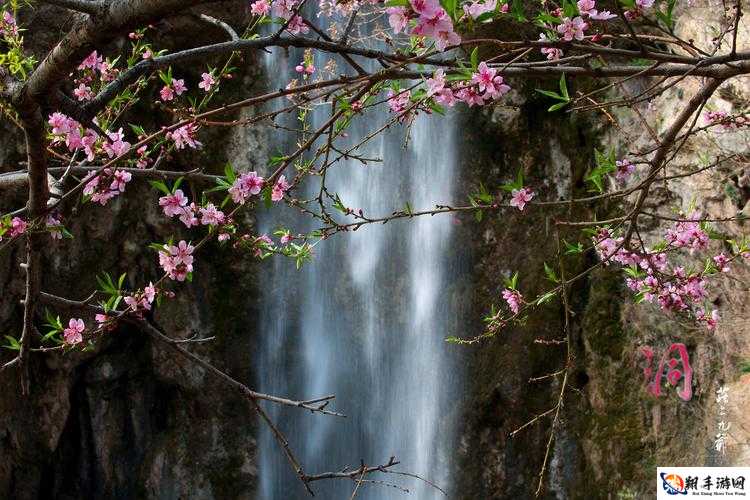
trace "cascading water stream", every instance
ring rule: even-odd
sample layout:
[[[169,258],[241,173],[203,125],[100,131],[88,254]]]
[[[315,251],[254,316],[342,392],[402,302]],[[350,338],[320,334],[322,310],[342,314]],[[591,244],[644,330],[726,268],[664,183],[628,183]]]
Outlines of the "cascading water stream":
[[[267,261],[268,271],[261,306],[261,349],[257,363],[258,382],[262,391],[304,399],[335,393],[334,408],[347,414],[346,419],[275,407],[268,408],[308,473],[340,470],[346,466],[385,464],[392,454],[402,463],[393,470],[411,471],[448,488],[453,436],[449,405],[462,377],[455,359],[458,348],[443,341],[458,331],[461,315],[444,290],[458,271],[451,217],[437,216],[366,226],[355,232],[340,233],[316,246],[313,261],[297,271],[293,260],[276,257]],[[382,158],[382,163],[339,162],[328,171],[326,182],[329,192],[338,194],[347,206],[362,209],[370,216],[389,214],[409,204],[416,211],[452,201],[456,159],[454,121],[451,117],[418,116],[404,148],[405,126],[394,126],[361,149],[362,156]],[[269,432],[262,430],[259,446],[260,499],[305,498],[305,491]],[[303,57],[293,51],[289,57],[283,52],[273,53],[265,62],[271,89],[284,87],[294,75],[292,69]],[[385,105],[353,121],[347,141],[353,145],[391,118]],[[380,475],[379,479],[405,486],[414,499],[446,498],[426,483],[402,477]],[[313,485],[319,498],[349,498],[354,484],[350,480],[322,481]],[[404,492],[387,486],[365,485],[356,496],[363,499],[403,498]],[[287,210],[282,217],[292,232],[303,232],[319,227],[316,222]],[[261,230],[271,233],[280,219],[278,212],[261,218]],[[329,117],[329,106],[313,112],[313,130]],[[315,196],[320,185],[308,179],[307,196]],[[295,144],[272,143],[272,150],[290,150]]]

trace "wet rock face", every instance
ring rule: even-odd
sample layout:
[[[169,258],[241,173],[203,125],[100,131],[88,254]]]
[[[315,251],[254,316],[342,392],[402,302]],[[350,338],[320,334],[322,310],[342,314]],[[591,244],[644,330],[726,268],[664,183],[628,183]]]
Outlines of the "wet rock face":
[[[709,300],[723,315],[716,332],[709,333],[685,320],[669,316],[648,305],[635,305],[616,268],[599,269],[571,292],[574,368],[570,371],[574,390],[568,394],[547,469],[544,498],[650,498],[653,494],[653,474],[657,465],[742,465],[747,463],[747,436],[742,429],[728,439],[726,455],[714,450],[717,421],[716,388],[726,385],[730,394],[727,419],[735,427],[747,427],[748,376],[741,373],[742,362],[750,357],[746,328],[750,301],[746,290],[750,269],[739,261],[732,271],[737,279],[716,279]],[[555,303],[531,317],[524,328],[510,328],[497,338],[471,350],[470,385],[464,406],[466,418],[458,448],[457,498],[532,498],[550,431],[550,418],[542,418],[513,438],[508,435],[524,423],[555,406],[560,383],[529,383],[529,378],[559,370],[564,364],[564,351],[533,343],[536,338],[550,339],[562,337],[562,310]],[[477,112],[469,118],[474,123],[465,136],[467,193],[474,192],[479,179],[493,188],[511,179],[520,167],[546,201],[586,192],[581,176],[593,162],[593,148],[614,148],[619,158],[648,144],[649,131],[633,117],[614,114],[622,129],[634,131],[626,138],[599,116],[578,117],[575,122],[545,113],[532,88],[548,88],[541,82],[523,87],[510,100],[515,107]],[[518,269],[523,293],[530,298],[549,286],[543,274],[543,262],[554,262],[554,249],[542,250],[554,237],[544,216],[532,210],[521,217],[512,212],[484,218],[482,222],[467,221],[464,227],[474,253],[473,299],[479,319],[490,303],[499,303],[502,279]],[[647,211],[664,212],[673,207],[687,211],[692,204],[710,218],[732,217],[748,208],[746,163],[738,163],[653,187]],[[672,387],[657,399],[646,391],[640,347],[652,346],[659,355],[674,341],[686,344],[693,371],[693,399],[683,402]],[[690,141],[670,165],[670,174],[684,173],[706,164],[706,151],[748,155],[748,134],[702,134]],[[695,2],[680,13],[679,36],[701,43],[710,42],[718,13],[715,2]],[[644,104],[641,111],[655,131],[662,132],[697,89],[692,83],[671,89],[652,108]],[[741,113],[749,97],[740,80],[725,84],[706,108]],[[619,206],[588,207],[588,220],[622,212]],[[640,234],[649,242],[664,232],[644,217]],[[747,224],[722,224],[723,233],[734,236],[748,233]],[[594,263],[596,257],[587,254],[573,269]],[[633,81],[628,91],[635,92],[649,83]],[[746,24],[740,38],[748,39]]]
[[[91,353],[32,354],[32,388],[29,397],[19,395],[16,372],[8,369],[0,375],[0,486],[0,498],[29,499],[50,498],[251,499],[256,485],[255,453],[255,417],[245,401],[216,383],[205,372],[176,358],[132,328],[122,328],[100,341]],[[126,274],[126,288],[140,287],[159,276],[156,255],[142,249],[147,243],[180,236],[181,227],[161,215],[156,202],[158,196],[143,183],[133,182],[128,187],[129,195],[106,207],[76,208],[70,230],[81,238],[52,242],[45,258],[47,272],[42,289],[79,300],[96,288],[95,273]],[[256,295],[252,260],[232,249],[213,245],[196,263],[195,283],[179,290],[176,299],[162,303],[152,320],[172,338],[215,337],[211,342],[190,345],[189,349],[246,383],[251,383]],[[22,312],[23,275],[17,270],[24,248],[18,245],[0,255],[0,332],[19,336]],[[227,158],[225,148],[237,142],[225,129],[207,131],[212,137],[201,156],[182,155],[165,168],[195,168],[200,158],[211,158],[209,169],[221,170]],[[20,137],[11,129],[0,134],[1,171],[15,170],[23,158]],[[194,37],[218,35],[188,24],[189,20],[179,18],[157,27],[165,45],[176,41],[188,27],[193,34],[189,44],[201,43]],[[226,83],[226,100],[258,82],[257,65],[249,59],[240,61],[241,71],[235,81]],[[39,6],[31,21],[55,36],[62,32],[58,23],[68,19],[57,10]],[[2,212],[23,203],[23,193],[0,199]],[[52,43],[52,36],[33,39],[40,54]],[[221,5],[241,13],[244,5],[226,3]],[[72,312],[55,310],[65,322]],[[195,82],[200,76],[185,70]],[[87,324],[93,324],[93,317],[83,317]]]

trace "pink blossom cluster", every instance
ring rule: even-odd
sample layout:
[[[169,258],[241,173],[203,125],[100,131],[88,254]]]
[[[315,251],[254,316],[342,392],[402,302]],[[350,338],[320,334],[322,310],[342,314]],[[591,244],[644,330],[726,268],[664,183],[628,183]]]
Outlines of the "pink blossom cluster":
[[[518,314],[523,303],[523,297],[517,290],[506,288],[502,293],[503,298],[507,303],[509,307],[514,314]]]
[[[426,81],[426,95],[431,98],[438,104],[450,107],[457,102],[464,102],[470,107],[476,105],[481,106],[490,101],[499,99],[511,90],[505,82],[503,77],[497,74],[497,70],[488,66],[486,62],[479,62],[476,73],[473,73],[470,82],[456,82],[452,87],[446,80],[444,69],[437,69],[431,78]],[[408,104],[408,99],[400,96],[395,96],[389,93],[389,105],[393,112],[398,112]]]
[[[532,189],[527,187],[524,187],[520,189],[516,189],[512,190],[511,194],[511,198],[510,205],[517,208],[521,211],[523,211],[527,203],[532,200],[535,194]]]
[[[316,70],[315,66],[311,63],[308,63],[302,60],[295,68],[296,72],[301,74],[310,75],[314,74]]]
[[[100,203],[103,207],[107,202],[125,191],[125,187],[132,177],[132,173],[121,170],[114,170],[107,168],[97,175],[96,172],[91,172],[82,180],[87,181],[83,193],[90,196],[93,202]]]
[[[17,24],[15,19],[11,13],[7,11],[3,11],[2,16],[0,19],[0,35],[8,35],[13,37],[17,36],[19,32]]]
[[[622,237],[614,238],[608,228],[601,228],[593,238],[595,247],[600,257],[607,266],[612,260],[639,272],[629,271],[629,277],[625,279],[627,287],[640,295],[647,302],[656,302],[662,310],[674,312],[685,311],[693,311],[698,322],[705,323],[710,330],[715,327],[718,315],[715,311],[708,317],[700,307],[708,295],[706,287],[705,271],[688,273],[683,266],[670,267],[667,257],[666,249],[686,248],[692,252],[696,250],[704,250],[708,247],[709,236],[700,227],[699,223],[685,220],[677,222],[666,234],[667,248],[663,250],[638,253],[620,247],[623,241]],[[728,273],[730,260],[725,254],[721,253],[713,257],[713,261],[719,271]],[[694,213],[693,218],[699,217]]]
[[[704,323],[708,330],[714,330],[717,324],[719,317],[718,310],[714,309],[708,314],[702,309],[698,309],[695,314],[696,320],[700,323]]]
[[[642,15],[644,11],[654,6],[655,0],[635,0],[635,6],[631,9],[625,11],[624,14],[628,20],[632,20],[636,19]]]
[[[82,342],[83,338],[82,334],[85,329],[85,324],[83,320],[79,318],[71,318],[68,323],[68,327],[63,330],[63,336],[64,340],[67,344],[74,345]]]
[[[291,186],[287,181],[285,176],[281,175],[276,182],[273,187],[271,193],[271,201],[277,202],[281,200],[286,192]]]
[[[558,35],[567,42],[584,40],[585,33],[590,27],[589,21],[607,21],[618,17],[607,10],[597,10],[596,0],[580,0],[576,3],[580,15],[569,17],[564,16],[563,10],[559,8],[554,10],[552,13],[555,17],[562,18],[562,22],[556,26],[548,23],[542,25],[547,29],[547,33],[541,33],[539,36],[539,41],[552,43],[558,41]],[[550,60],[559,60],[564,54],[563,50],[558,47],[544,46],[539,50]],[[596,34],[591,40],[594,41],[599,37]]]
[[[497,0],[486,0],[482,1],[478,0],[474,0],[472,3],[463,5],[463,9],[465,14],[473,19],[479,18],[482,14],[494,11],[497,6]],[[509,9],[508,3],[504,3],[500,8],[499,12],[507,13]]]
[[[212,73],[204,72],[201,76],[201,82],[198,83],[198,87],[202,89],[206,92],[209,92],[217,82],[215,78]]]
[[[302,17],[296,13],[299,7],[299,0],[274,0],[272,3],[267,0],[257,0],[251,6],[251,12],[256,15],[266,15],[271,11],[274,16],[283,19],[287,22],[286,29],[291,35],[305,34],[309,32],[309,27]]]
[[[587,17],[593,20],[601,20],[605,21],[618,17],[607,10],[601,11],[596,10],[596,0],[578,0],[577,5],[579,12],[583,17]]]
[[[700,214],[696,212],[690,215],[690,220],[676,222],[673,227],[668,229],[665,236],[666,241],[672,246],[678,248],[685,248],[689,249],[691,253],[707,249],[709,242],[709,235],[701,228],[700,223],[694,221],[700,218]]]
[[[53,144],[64,141],[70,152],[83,148],[88,160],[91,161],[95,158],[96,151],[95,147],[99,137],[97,133],[90,129],[86,129],[83,135],[80,133],[82,128],[79,122],[59,112],[55,112],[49,116],[48,123],[52,126]]]
[[[453,22],[448,14],[436,0],[410,0],[410,7],[389,7],[386,11],[389,17],[388,21],[395,33],[406,32],[412,35],[422,36],[433,39],[436,46],[441,52],[449,46],[453,46],[461,42],[461,38],[454,30]],[[414,19],[414,27],[408,30],[410,23]]]
[[[388,97],[387,102],[391,112],[398,115],[400,120],[403,121],[409,117],[410,113],[411,92],[408,90],[397,90],[389,89],[387,96]]]
[[[179,96],[188,90],[183,79],[172,79],[170,83],[165,85],[160,91],[160,96],[163,101],[169,101],[174,100],[175,96]]]
[[[629,159],[625,158],[626,159],[618,160],[616,162],[616,167],[615,178],[619,181],[625,181],[631,175],[635,172],[635,166],[631,163]]]
[[[262,234],[257,237],[253,242],[255,247],[254,252],[254,256],[259,257],[263,255],[263,250],[270,250],[274,247],[274,243],[272,239],[266,234]]]
[[[92,87],[97,77],[102,82],[109,82],[115,79],[119,71],[108,62],[104,60],[102,56],[97,53],[97,51],[92,51],[76,68],[84,73],[73,81],[75,86],[73,93],[79,101],[85,101],[90,100],[95,96]]]
[[[721,124],[724,130],[735,129],[750,126],[750,119],[745,115],[741,115],[730,117],[725,111],[708,111],[705,115],[706,122],[711,125],[717,124]]]
[[[548,60],[559,60],[564,54],[563,50],[555,47],[543,47],[539,50],[546,56]],[[539,42],[546,42],[550,41],[545,33],[541,33],[539,36]],[[556,41],[555,39],[551,41]]]
[[[245,202],[250,196],[259,194],[265,184],[265,180],[254,171],[240,174],[229,189],[229,193],[235,203],[244,204]]]
[[[193,255],[194,247],[182,239],[177,245],[164,245],[163,250],[159,252],[159,264],[172,280],[184,281],[189,273],[193,272]]]
[[[179,150],[183,149],[187,146],[193,149],[198,149],[202,147],[202,143],[197,140],[196,137],[198,128],[195,123],[189,123],[170,132],[166,132],[166,138],[173,141],[176,149]]]
[[[157,290],[151,281],[148,286],[144,287],[143,292],[139,292],[124,298],[125,304],[130,308],[133,313],[139,313],[144,310],[146,311],[151,310],[151,306],[156,296]]]
[[[52,239],[58,240],[63,238],[63,229],[62,222],[59,215],[55,213],[51,213],[47,215],[45,223],[46,228],[49,232]]]
[[[3,238],[6,234],[9,238],[14,238],[26,232],[27,228],[27,222],[19,217],[14,217],[9,220],[0,220],[0,242]]]

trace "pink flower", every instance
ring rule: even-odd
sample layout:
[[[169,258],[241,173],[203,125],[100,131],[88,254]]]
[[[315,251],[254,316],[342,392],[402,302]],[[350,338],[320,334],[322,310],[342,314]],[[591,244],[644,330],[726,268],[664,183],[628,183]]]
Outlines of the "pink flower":
[[[52,239],[63,239],[62,223],[58,216],[54,214],[49,214],[46,219],[45,224],[46,228],[50,233]]]
[[[172,83],[172,87],[174,90],[175,94],[179,96],[187,90],[187,87],[186,87],[183,79],[173,79]]]
[[[493,98],[497,98],[507,93],[510,89],[509,85],[504,84],[504,80],[502,76],[496,76],[497,70],[489,68],[485,62],[481,62],[478,66],[478,72],[472,75],[472,82],[478,86],[480,92],[485,93],[484,97]]]
[[[158,290],[154,287],[152,282],[149,282],[149,285],[144,288],[144,296],[146,299],[148,303],[153,303],[154,300],[156,296],[157,291]]]
[[[160,96],[163,101],[170,101],[174,99],[174,92],[171,86],[167,85],[160,90]]]
[[[142,59],[146,60],[151,58],[153,57],[153,53],[150,49],[146,49],[143,53],[142,55]]]
[[[595,7],[596,7],[595,0],[578,0],[577,5],[579,11],[581,15],[590,15],[591,11],[596,12]]]
[[[635,170],[635,166],[626,158],[625,159],[616,161],[616,171],[615,178],[619,181],[623,181],[627,179]]]
[[[173,194],[165,196],[159,197],[159,204],[162,208],[165,215],[169,217],[172,217],[176,215],[180,215],[183,211],[183,207],[187,206],[188,200],[184,195],[183,190],[177,189]]]
[[[308,65],[303,61],[295,67],[295,71],[299,73],[304,73],[309,75],[314,73],[316,68],[313,64]]]
[[[468,87],[460,90],[455,94],[456,98],[461,101],[466,103],[469,107],[473,107],[475,105],[481,106],[485,104],[484,98],[475,87]]]
[[[232,186],[229,190],[229,193],[235,203],[243,204],[249,196],[259,194],[265,182],[262,177],[258,176],[256,172],[253,171],[243,174],[235,180]]]
[[[131,146],[129,142],[123,140],[124,138],[123,129],[121,128],[116,132],[108,132],[109,141],[105,141],[102,146],[109,158],[118,157],[123,155],[128,152]]]
[[[225,219],[224,213],[216,208],[212,203],[208,203],[205,207],[201,207],[199,210],[201,217],[201,224],[206,225],[219,225],[223,223]]]
[[[654,3],[654,0],[636,0],[636,6],[640,8],[645,9],[652,7]]]
[[[52,127],[52,134],[66,134],[73,129],[78,127],[78,122],[75,121],[63,114],[58,112],[55,112],[49,116],[48,122]]]
[[[199,82],[198,87],[202,89],[206,92],[209,92],[213,85],[215,85],[216,81],[213,76],[209,73],[204,72],[201,77],[203,81]]]
[[[179,220],[188,228],[199,225],[199,221],[196,215],[197,211],[197,207],[194,202],[189,205],[184,207],[182,211],[179,215]]]
[[[503,298],[507,303],[509,307],[514,314],[518,314],[520,310],[520,306],[523,302],[523,297],[518,291],[506,288],[502,293]]]
[[[95,70],[99,68],[103,60],[102,56],[98,56],[97,51],[94,51],[85,58],[78,67],[79,70],[81,70],[89,68]]]
[[[171,279],[179,281],[184,281],[189,273],[193,272],[193,258],[192,254],[194,250],[193,246],[182,240],[177,246],[171,245],[164,245],[164,250],[159,252],[159,261],[160,265],[165,271]]]
[[[18,217],[13,217],[10,227],[9,236],[11,238],[17,237],[25,232],[27,228],[27,223],[22,219]]]
[[[197,127],[194,123],[190,123],[179,128],[172,132],[168,132],[166,135],[167,138],[173,140],[175,144],[175,148],[179,150],[183,149],[186,145],[194,149],[202,147],[202,143],[194,139],[197,132]]]
[[[558,60],[563,55],[563,51],[561,49],[553,47],[542,47],[540,50],[542,54],[546,55],[548,60]],[[545,33],[541,33],[539,37],[539,41],[545,42],[549,41]]]
[[[276,202],[281,200],[283,197],[285,192],[290,188],[290,184],[286,180],[285,176],[281,175],[278,179],[274,186],[272,190],[271,197],[272,201]]]
[[[703,322],[706,324],[706,328],[710,331],[715,329],[719,318],[718,310],[713,309],[710,316],[707,316],[703,309],[696,310],[696,318],[699,322]]]
[[[282,235],[280,239],[280,244],[285,245],[289,243],[294,240],[294,237],[289,233],[287,232]]]
[[[464,4],[463,7],[465,13],[469,16],[475,19],[487,12],[491,12],[495,10],[497,4],[497,0],[485,0],[483,4],[478,1],[475,1],[470,4]]]
[[[299,33],[306,34],[309,32],[309,28],[301,16],[295,15],[288,24],[286,29],[290,33],[294,35],[301,34]]]
[[[729,259],[723,252],[713,257],[713,260],[721,272],[726,273],[730,271],[729,263]]]
[[[98,134],[90,129],[87,129],[84,136],[81,139],[81,144],[87,156],[87,161],[93,161],[95,157],[95,145],[98,139]]]
[[[64,339],[66,343],[73,345],[77,344],[83,341],[82,333],[85,329],[85,325],[83,319],[76,319],[72,318],[69,320],[69,324],[68,328],[64,329],[63,332]]]
[[[433,0],[411,0],[410,3],[413,10],[417,13],[421,15],[427,16],[431,16],[435,14],[442,9],[437,1]]]
[[[267,0],[257,0],[251,4],[251,11],[253,15],[267,15],[270,11],[271,7]]]
[[[534,196],[534,192],[528,187],[524,187],[524,188],[512,191],[512,198],[510,202],[510,206],[517,207],[521,211],[523,211],[525,206]]]
[[[227,233],[220,233],[217,238],[219,242],[223,242],[228,240],[229,238],[230,240],[230,235]]]
[[[14,37],[18,35],[18,28],[14,16],[7,10],[3,12],[2,19],[0,22],[0,34],[7,34]]]
[[[580,17],[576,17],[572,19],[568,18],[563,18],[563,23],[558,26],[557,30],[563,37],[564,41],[571,41],[575,38],[577,40],[583,40],[584,36],[584,30],[588,29],[588,24]]]
[[[606,21],[617,17],[617,15],[610,12],[611,11],[606,10],[601,12],[593,11],[589,14],[589,18],[593,20],[597,20]]]
[[[678,248],[685,247],[690,248],[691,253],[697,250],[703,250],[708,247],[709,237],[700,227],[700,223],[684,221],[675,223],[674,227],[667,230],[665,237],[668,243]],[[697,213],[692,213],[690,219],[697,219],[701,216]]]
[[[391,112],[399,115],[402,120],[406,119],[407,112],[410,102],[410,98],[411,94],[409,90],[395,92],[392,88],[388,93],[388,98],[387,102]]]
[[[100,313],[95,314],[95,320],[97,323],[99,328],[103,327],[105,323],[107,323],[111,319],[108,315]]]
[[[114,191],[125,192],[125,185],[130,181],[132,177],[131,173],[126,171],[116,170],[113,175],[113,180],[110,186],[110,190]]]
[[[93,94],[90,87],[82,83],[81,83],[73,92],[79,101],[89,100],[93,98]]]
[[[388,21],[395,34],[405,31],[408,24],[409,19],[407,15],[407,10],[403,7],[390,7],[385,10],[389,17]]]

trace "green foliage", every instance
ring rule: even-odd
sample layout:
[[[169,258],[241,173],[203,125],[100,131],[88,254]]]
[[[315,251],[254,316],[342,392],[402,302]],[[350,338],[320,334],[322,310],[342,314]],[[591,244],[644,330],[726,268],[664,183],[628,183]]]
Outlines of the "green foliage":
[[[559,93],[557,92],[540,89],[534,89],[541,94],[559,101],[561,101],[549,107],[547,112],[554,112],[568,105],[571,100],[568,92],[565,74],[562,74],[559,83]]]
[[[596,167],[592,169],[590,173],[584,179],[594,185],[594,190],[601,193],[604,189],[603,183],[603,179],[609,174],[616,171],[616,162],[614,150],[612,150],[606,155],[595,149],[595,155]]]

